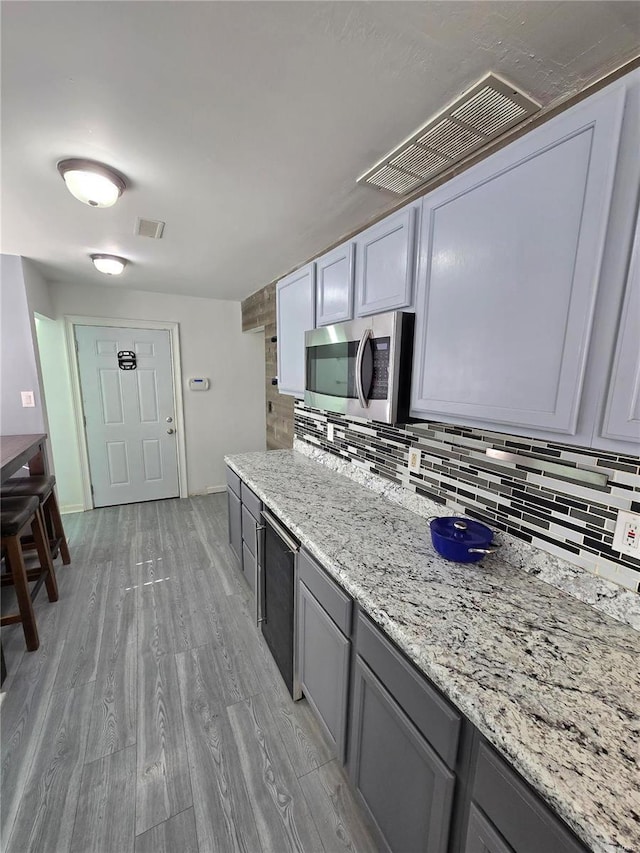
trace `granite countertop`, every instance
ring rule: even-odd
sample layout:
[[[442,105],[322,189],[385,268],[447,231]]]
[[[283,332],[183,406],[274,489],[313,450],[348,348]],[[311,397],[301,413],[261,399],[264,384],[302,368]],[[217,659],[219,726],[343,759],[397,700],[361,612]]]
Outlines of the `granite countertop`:
[[[226,457],[230,466],[408,656],[476,726],[595,852],[638,853],[640,844],[640,634],[492,555],[481,563],[461,565],[445,561],[433,551],[426,520],[294,451],[272,451]]]

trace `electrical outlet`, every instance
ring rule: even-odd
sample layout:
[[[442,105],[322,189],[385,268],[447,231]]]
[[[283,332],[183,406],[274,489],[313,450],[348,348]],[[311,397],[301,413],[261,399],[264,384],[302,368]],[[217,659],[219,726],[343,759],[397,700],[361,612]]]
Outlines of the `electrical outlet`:
[[[327,426],[327,439],[330,443],[334,441],[334,424],[332,423],[328,423]]]
[[[628,554],[636,557],[640,557],[640,515],[629,511],[619,510],[614,531],[613,548],[621,553]]]
[[[421,451],[416,448],[410,448],[409,451],[408,463],[407,465],[409,472],[416,473],[420,472],[421,460]]]
[[[35,399],[33,391],[22,391],[21,393],[22,407],[35,407]]]

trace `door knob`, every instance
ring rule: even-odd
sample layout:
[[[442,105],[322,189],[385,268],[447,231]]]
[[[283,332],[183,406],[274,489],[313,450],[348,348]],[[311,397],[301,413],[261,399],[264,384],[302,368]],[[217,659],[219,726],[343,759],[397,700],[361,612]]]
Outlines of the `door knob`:
[[[166,418],[166,422],[168,423],[172,423],[173,422],[173,418],[170,416]]]
[[[174,434],[174,432],[175,432],[173,428],[168,428],[167,430],[167,434]]]

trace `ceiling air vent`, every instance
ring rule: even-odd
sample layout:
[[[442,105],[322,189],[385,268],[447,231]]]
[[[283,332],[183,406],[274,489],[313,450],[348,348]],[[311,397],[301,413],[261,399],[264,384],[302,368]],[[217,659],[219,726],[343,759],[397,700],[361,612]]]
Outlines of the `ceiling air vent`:
[[[490,72],[445,109],[432,118],[409,138],[358,178],[358,183],[363,183],[401,195],[410,192],[496,138],[540,109],[539,104],[502,78]]]
[[[165,223],[161,221],[157,221],[140,218],[137,218],[134,233],[139,236],[148,237],[155,239],[159,239],[162,237]]]

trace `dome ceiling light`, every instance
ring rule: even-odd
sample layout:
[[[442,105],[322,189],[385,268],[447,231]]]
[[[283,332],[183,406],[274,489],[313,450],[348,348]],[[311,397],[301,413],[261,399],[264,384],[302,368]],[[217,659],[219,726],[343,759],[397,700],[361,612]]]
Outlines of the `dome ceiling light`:
[[[124,258],[116,256],[104,254],[92,254],[90,257],[99,272],[109,275],[120,275],[123,271],[128,262]]]
[[[58,170],[71,194],[80,201],[93,207],[110,207],[116,202],[127,186],[125,178],[114,170],[94,161],[76,158],[60,160],[57,165]]]

